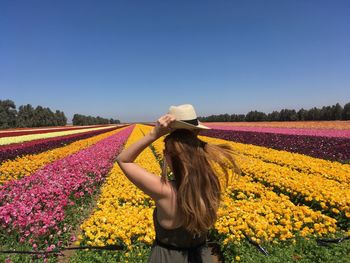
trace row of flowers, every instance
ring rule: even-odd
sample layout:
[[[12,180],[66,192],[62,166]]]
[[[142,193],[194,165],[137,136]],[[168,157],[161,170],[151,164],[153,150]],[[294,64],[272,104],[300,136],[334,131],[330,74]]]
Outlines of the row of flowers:
[[[334,233],[336,230],[336,220],[323,214],[319,211],[314,211],[306,206],[297,206],[292,203],[286,195],[281,194],[277,194],[260,184],[250,181],[252,178],[236,177],[233,186],[229,187],[227,192],[223,197],[222,205],[218,212],[218,220],[215,225],[219,234],[227,235],[223,243],[244,239],[247,235],[253,240],[258,242],[262,241],[271,241],[280,240],[282,241],[293,238],[297,235],[304,236],[308,236],[315,235],[320,236],[329,233]]]
[[[0,138],[7,137],[19,136],[24,135],[37,134],[54,132],[63,131],[73,130],[84,129],[102,127],[107,125],[94,125],[92,126],[64,126],[45,128],[37,128],[17,129],[19,130],[14,129],[8,130],[4,130],[0,131]]]
[[[296,206],[290,201],[288,196],[281,194],[277,194],[270,189],[259,183],[253,182],[251,178],[247,176],[241,177],[231,173],[230,185],[224,193],[222,204],[218,212],[219,218],[215,225],[215,230],[223,239],[224,244],[233,240],[238,241],[247,235],[257,242],[261,240],[283,240],[293,238],[297,233],[304,236],[313,235],[321,235],[336,232],[336,220],[306,206]],[[154,207],[154,202],[127,179],[116,163],[102,188],[102,192],[97,204],[98,207],[91,217],[80,226],[84,234],[79,237],[79,241],[91,245],[104,245],[122,242],[130,247],[135,241],[140,241],[150,245],[155,237],[152,218],[152,214]],[[155,174],[161,173],[159,164],[150,149],[145,149],[136,160],[138,164]],[[127,147],[144,135],[151,128],[138,124],[124,147]],[[151,145],[161,159],[164,145],[162,137]]]
[[[350,214],[350,191],[349,184],[339,182],[325,178],[317,174],[306,173],[297,171],[285,166],[278,165],[273,163],[264,162],[264,161],[238,152],[235,156],[238,164],[244,174],[256,180],[274,188],[274,190],[280,193],[288,194],[294,202],[306,204],[315,206],[315,208],[331,214],[336,217],[339,221],[345,221],[349,222]],[[228,143],[234,146],[234,143],[220,139],[201,136],[202,140],[220,143]]]
[[[297,171],[308,174],[315,175],[325,178],[337,181],[343,183],[350,184],[350,165],[332,161],[316,158],[311,157],[306,155],[294,153],[291,152],[264,147],[247,144],[238,143],[234,142],[230,142],[230,145],[238,152],[246,156],[251,157],[262,160],[267,163],[271,163],[290,168]]]
[[[228,234],[225,243],[233,239],[238,240],[242,239],[246,235],[257,241],[262,240],[271,240],[275,238],[279,240],[283,240],[294,237],[297,233],[303,236],[314,234],[321,235],[327,233],[333,233],[336,229],[336,220],[323,214],[319,211],[315,211],[304,205],[294,205],[286,195],[275,193],[271,187],[266,187],[258,182],[254,182],[252,177],[248,176],[239,176],[233,173],[229,182],[229,186],[224,194],[224,201],[218,212],[219,218],[215,226],[219,234]],[[231,142],[209,137],[200,136],[200,138],[209,143],[219,144],[224,143],[230,144]],[[164,145],[162,141],[158,140],[153,144],[158,155],[162,157]],[[237,163],[244,172],[241,161],[237,159]],[[223,174],[220,169],[215,169],[219,174]],[[223,179],[223,176],[218,177]]]
[[[266,122],[206,122],[205,125],[220,126],[242,127],[264,127],[287,128],[310,129],[338,129],[336,130],[350,129],[350,121],[270,121]]]
[[[45,248],[59,247],[62,243],[47,243],[47,240],[53,240],[57,241],[68,229],[65,219],[65,211],[86,196],[90,196],[96,190],[96,186],[101,183],[112,166],[115,158],[133,129],[133,125],[116,131],[108,137],[99,141],[95,145],[52,163],[44,167],[30,176],[3,185],[0,189],[0,223],[2,232],[18,235],[20,242],[28,242],[32,245],[34,249],[41,248]],[[52,239],[52,235],[56,237]],[[46,244],[42,241],[46,240]]]
[[[44,166],[52,162],[65,157],[72,154],[89,147],[103,139],[108,137],[115,133],[115,131],[111,131],[109,132],[100,134],[87,139],[80,140],[72,143],[66,146],[49,150],[38,154],[29,154],[24,156],[18,157],[13,160],[7,160],[0,164],[0,184],[13,180],[16,180],[22,177],[30,175]]]
[[[106,132],[111,131],[116,129],[118,127],[112,127],[107,129],[94,131],[87,131],[82,133],[70,135],[55,137],[46,139],[42,139],[30,141],[23,143],[17,144],[13,144],[0,146],[0,163],[5,160],[9,160],[14,159],[21,156],[31,154],[36,154],[47,150],[64,146],[75,141],[84,139]]]
[[[224,139],[241,143],[256,145],[265,147],[308,155],[313,157],[337,161],[346,161],[350,160],[350,138],[334,138],[318,136],[294,135],[271,133],[225,130],[213,129],[211,130],[206,130],[201,132],[201,135]]]
[[[130,247],[133,241],[140,241],[150,245],[155,236],[153,228],[152,214],[155,203],[150,197],[146,195],[127,179],[117,163],[115,163],[104,184],[101,188],[101,193],[97,202],[97,208],[93,213],[81,226],[83,233],[79,238],[89,245],[96,245],[100,246],[115,243],[119,241]],[[148,147],[136,158],[135,162],[154,174],[161,174],[160,167],[154,155]],[[125,149],[142,137],[144,133],[148,131],[149,127],[137,124],[125,145]]]
[[[213,129],[228,130],[234,131],[253,132],[271,133],[291,135],[317,136],[327,137],[331,137],[350,138],[350,124],[348,129],[323,129],[301,128],[290,128],[270,127],[248,126],[234,126],[226,125],[223,123],[220,125],[213,125],[209,123],[207,126],[213,128]]]
[[[21,143],[34,140],[50,138],[69,135],[82,133],[83,132],[91,131],[104,130],[110,128],[105,126],[103,127],[95,127],[87,129],[79,129],[71,130],[71,129],[64,131],[52,131],[47,133],[29,134],[30,135],[15,136],[0,138],[0,146],[3,145],[7,145],[17,143]]]

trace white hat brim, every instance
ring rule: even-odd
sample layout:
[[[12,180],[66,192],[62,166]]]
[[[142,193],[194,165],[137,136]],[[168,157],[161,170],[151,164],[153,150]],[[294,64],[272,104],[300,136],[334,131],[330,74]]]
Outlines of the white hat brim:
[[[171,124],[171,128],[178,129],[188,129],[192,130],[197,129],[204,129],[202,130],[212,129],[204,125],[202,125],[198,120],[198,126],[194,125],[181,121],[177,120]]]

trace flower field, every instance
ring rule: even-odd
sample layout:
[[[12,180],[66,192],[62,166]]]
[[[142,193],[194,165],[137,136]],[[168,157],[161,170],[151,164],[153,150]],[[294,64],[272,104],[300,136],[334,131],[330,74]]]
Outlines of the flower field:
[[[1,130],[0,133],[0,138],[17,136],[35,134],[41,134],[54,132],[63,131],[70,131],[77,130],[81,129],[82,131],[93,127],[96,128],[105,126],[107,125],[95,125],[93,126],[67,126],[44,128],[21,128],[13,129]]]
[[[203,135],[247,144],[251,144],[271,148],[308,155],[313,157],[336,161],[346,162],[350,162],[350,130],[338,129],[331,130],[313,129],[276,128],[264,127],[243,127],[210,125],[214,129],[203,131]]]
[[[7,162],[2,164],[1,176],[5,182],[0,189],[0,220],[2,237],[0,241],[3,247],[13,244],[27,244],[33,249],[44,249],[48,251],[67,244],[67,236],[72,228],[70,221],[65,219],[72,216],[71,214],[81,209],[81,201],[92,195],[104,179],[111,167],[116,156],[120,151],[125,141],[128,137],[133,127],[129,126],[76,142],[69,145],[36,155],[22,157],[15,160],[11,169]],[[33,165],[30,169],[26,169],[29,164]],[[4,238],[5,234],[13,238]],[[12,180],[4,180],[4,178]]]
[[[7,145],[0,146],[0,162],[5,160],[14,159],[18,157],[23,155],[34,154],[58,147],[63,146],[69,143],[96,135],[115,129],[115,126],[110,128],[95,130],[88,130],[90,129],[85,130],[80,133],[76,134],[61,136],[54,137],[46,139],[39,139],[33,140],[23,143],[18,143],[20,144],[15,143]]]
[[[218,126],[241,127],[252,127],[259,128],[257,127],[278,128],[285,128],[308,129],[320,129],[343,130],[350,130],[350,121],[281,121],[283,122],[275,121],[270,121],[268,122],[209,122],[205,124],[213,128]]]
[[[31,152],[23,150],[20,156],[5,157],[0,163],[0,200],[1,248],[6,249],[51,251],[66,246],[102,246],[119,244],[124,246],[124,250],[112,251],[79,250],[65,260],[69,262],[146,262],[155,236],[152,215],[155,203],[127,179],[114,159],[123,147],[127,147],[142,137],[151,130],[152,126],[138,124],[114,129],[85,131],[87,136],[67,134],[60,137],[53,137],[51,147]],[[348,262],[350,255],[350,246],[348,241],[326,247],[316,244],[316,238],[333,238],[349,236],[350,210],[350,164],[291,150],[282,150],[269,143],[262,145],[253,141],[272,142],[266,136],[270,134],[275,136],[280,133],[254,131],[253,137],[250,130],[238,130],[246,141],[242,142],[229,132],[237,132],[233,125],[226,129],[214,129],[201,132],[199,138],[207,142],[218,144],[223,143],[231,145],[235,151],[234,156],[242,174],[231,173],[229,183],[223,194],[222,202],[218,212],[218,220],[209,232],[208,241],[217,243],[226,262]],[[160,175],[164,143],[161,137],[141,153],[135,162],[152,173]],[[47,254],[43,256],[0,255],[0,260],[11,262],[47,261],[52,262],[61,261],[60,256]],[[334,151],[344,151],[331,141],[341,137],[335,135],[326,137],[316,135],[286,134],[290,136],[312,136],[316,138],[326,138],[335,147]],[[294,141],[286,137],[279,137],[280,144],[294,146]],[[37,144],[28,144],[29,148],[42,147],[39,141],[48,140],[37,135]],[[340,123],[337,131],[349,132]],[[259,245],[268,252],[268,257],[259,251]],[[20,147],[18,143],[10,143],[7,147]],[[74,138],[62,145],[59,140]],[[16,138],[6,137],[9,141],[16,142]],[[310,129],[317,129],[316,121]],[[307,130],[307,127],[292,127]],[[267,128],[287,128],[277,126]],[[340,139],[350,140],[345,136]]]
[[[34,140],[50,138],[69,135],[73,134],[77,134],[88,131],[104,130],[105,129],[109,127],[94,127],[96,128],[84,129],[68,129],[63,131],[59,131],[47,132],[36,134],[28,134],[17,136],[6,137],[0,138],[0,145],[7,145],[17,143],[21,143]]]

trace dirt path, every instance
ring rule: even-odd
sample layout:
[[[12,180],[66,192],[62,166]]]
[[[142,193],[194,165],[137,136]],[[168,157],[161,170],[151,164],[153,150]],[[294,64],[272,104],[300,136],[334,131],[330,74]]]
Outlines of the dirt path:
[[[92,213],[97,206],[97,201],[100,195],[102,186],[101,186],[98,191],[93,197],[93,199],[88,209],[84,211],[84,214],[80,219],[77,225],[76,229],[74,229],[71,233],[71,235],[73,235],[76,237],[82,234],[82,232],[80,228],[80,226]],[[64,255],[59,255],[57,258],[57,262],[60,263],[67,263],[69,262],[69,258],[75,254],[77,250],[64,250],[66,251],[62,251],[62,254]],[[66,247],[73,247],[76,246],[72,243],[71,243]]]

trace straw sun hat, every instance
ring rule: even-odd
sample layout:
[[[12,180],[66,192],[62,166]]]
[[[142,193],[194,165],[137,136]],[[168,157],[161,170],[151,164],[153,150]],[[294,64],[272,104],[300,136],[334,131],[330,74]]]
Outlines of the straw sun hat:
[[[193,106],[190,104],[184,104],[182,105],[174,106],[170,106],[168,113],[174,115],[176,119],[176,121],[172,123],[170,127],[176,129],[188,129],[192,130],[195,129],[201,129],[203,130],[208,129],[212,129],[202,124],[198,121],[196,113]]]

